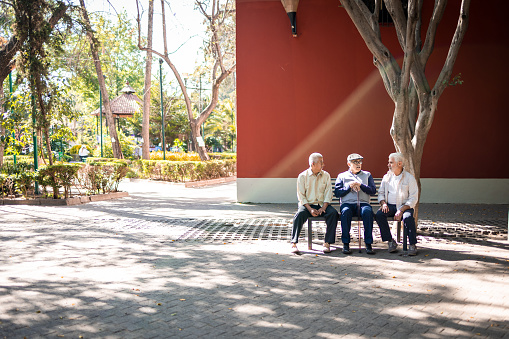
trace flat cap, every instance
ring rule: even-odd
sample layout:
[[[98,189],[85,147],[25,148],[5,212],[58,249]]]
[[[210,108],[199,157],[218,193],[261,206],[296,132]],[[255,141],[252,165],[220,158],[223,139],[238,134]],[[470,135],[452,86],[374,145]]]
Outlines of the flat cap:
[[[363,159],[363,157],[359,154],[355,153],[351,153],[353,154],[348,155],[347,160],[348,162],[359,159]]]

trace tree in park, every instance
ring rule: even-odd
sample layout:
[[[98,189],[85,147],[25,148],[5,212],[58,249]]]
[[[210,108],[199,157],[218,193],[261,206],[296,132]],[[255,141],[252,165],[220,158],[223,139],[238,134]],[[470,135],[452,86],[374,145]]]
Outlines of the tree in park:
[[[470,0],[462,0],[459,10],[459,17],[446,59],[437,80],[434,85],[430,84],[425,74],[426,65],[433,51],[438,27],[446,7],[447,0],[435,0],[433,11],[425,36],[425,40],[421,41],[423,19],[422,14],[423,0],[409,0],[406,13],[401,0],[383,0],[389,13],[392,18],[399,43],[404,53],[401,67],[397,62],[393,55],[382,42],[379,21],[379,10],[382,4],[382,0],[361,1],[357,0],[340,0],[368,48],[373,55],[374,65],[378,68],[387,92],[393,101],[395,106],[390,134],[393,140],[396,151],[401,152],[406,158],[405,168],[415,176],[419,187],[419,196],[421,191],[420,170],[424,145],[436,112],[439,98],[447,86],[458,81],[457,77],[450,81],[456,58],[468,25]],[[373,3],[372,12],[365,3]]]
[[[193,114],[193,107],[183,79],[175,66],[171,61],[167,48],[166,29],[165,6],[166,2],[161,0],[163,41],[164,47],[163,52],[158,51],[148,46],[141,46],[141,19],[138,13],[138,29],[140,40],[139,49],[149,51],[157,55],[165,61],[171,68],[178,82],[183,94],[186,105],[190,127],[194,144],[201,160],[210,160],[204,143],[198,142],[202,138],[201,134],[200,127],[210,115],[218,103],[219,99],[219,92],[221,84],[227,77],[235,71],[236,67],[234,55],[235,55],[234,46],[235,46],[234,35],[227,35],[226,32],[231,32],[235,21],[235,14],[234,1],[227,0],[223,3],[219,0],[213,0],[203,1],[195,0],[196,7],[204,17],[207,26],[207,30],[209,37],[205,47],[207,61],[211,63],[210,79],[212,86],[212,90],[211,99],[207,106],[195,118]]]
[[[84,25],[86,32],[86,34],[90,44],[90,49],[94,62],[100,89],[103,99],[103,103],[105,110],[105,114],[111,138],[113,154],[114,158],[122,159],[123,157],[120,141],[116,130],[113,116],[111,110],[109,96],[102,70],[101,63],[98,50],[100,46],[99,42],[95,36],[91,26],[89,17],[86,9],[84,0],[80,0],[81,10]]]
[[[106,76],[105,81],[108,92],[112,95],[118,96],[127,83],[138,93],[142,93],[144,74],[143,64],[145,59],[143,53],[138,48],[137,32],[134,21],[130,21],[125,11],[115,16],[115,20],[112,20],[102,12],[89,13],[91,24],[94,30],[94,35],[101,44],[100,55],[102,72]],[[76,99],[76,103],[85,114],[80,118],[75,131],[79,134],[78,143],[97,144],[96,137],[98,133],[98,118],[88,114],[99,107],[100,99],[98,79],[90,49],[90,45],[81,27],[75,25],[75,29],[66,41],[66,58],[59,60],[61,67],[66,69],[71,75],[70,79],[71,87]],[[121,118],[116,120],[119,137],[122,142],[122,133],[126,134],[132,130],[131,118]],[[109,144],[106,139],[104,144]],[[134,133],[139,135],[140,131]],[[158,110],[154,107],[154,111]]]
[[[49,163],[52,164],[51,147],[49,132],[52,116],[59,105],[58,85],[51,78],[51,65],[50,58],[58,55],[62,50],[62,36],[53,30],[59,21],[65,17],[68,28],[70,24],[69,16],[65,16],[68,6],[64,1],[36,0],[14,0],[10,1],[2,1],[2,7],[7,7],[14,16],[13,33],[8,42],[0,47],[0,87],[3,87],[3,82],[10,72],[16,67],[18,73],[28,81],[30,91],[34,99],[32,101],[33,111],[38,111],[33,118],[35,124],[34,128],[43,134],[45,139]],[[3,158],[3,146],[0,154]]]

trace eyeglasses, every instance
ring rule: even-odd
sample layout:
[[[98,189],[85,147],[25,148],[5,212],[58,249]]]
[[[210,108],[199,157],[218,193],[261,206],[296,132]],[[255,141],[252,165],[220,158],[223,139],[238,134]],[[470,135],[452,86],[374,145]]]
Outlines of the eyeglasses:
[[[350,162],[357,165],[362,164],[362,160],[353,160]]]

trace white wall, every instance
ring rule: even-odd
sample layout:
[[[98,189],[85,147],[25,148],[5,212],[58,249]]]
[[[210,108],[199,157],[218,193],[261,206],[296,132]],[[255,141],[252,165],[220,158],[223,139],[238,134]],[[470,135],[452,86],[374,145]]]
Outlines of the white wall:
[[[421,180],[422,190],[420,203],[465,203],[488,204],[509,204],[509,179],[435,179],[423,178]],[[237,201],[242,202],[271,203],[297,203],[296,190],[296,178],[237,178]]]

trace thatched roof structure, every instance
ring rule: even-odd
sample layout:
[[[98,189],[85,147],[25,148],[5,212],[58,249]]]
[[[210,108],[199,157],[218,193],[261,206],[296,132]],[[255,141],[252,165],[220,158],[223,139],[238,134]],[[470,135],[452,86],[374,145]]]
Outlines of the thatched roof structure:
[[[132,117],[136,112],[140,112],[142,108],[143,102],[135,93],[134,89],[127,84],[121,91],[122,94],[116,98],[110,101],[111,110],[114,118],[123,118]],[[91,114],[96,116],[100,114],[100,109],[97,109],[91,113]],[[103,105],[103,116],[105,113]]]

